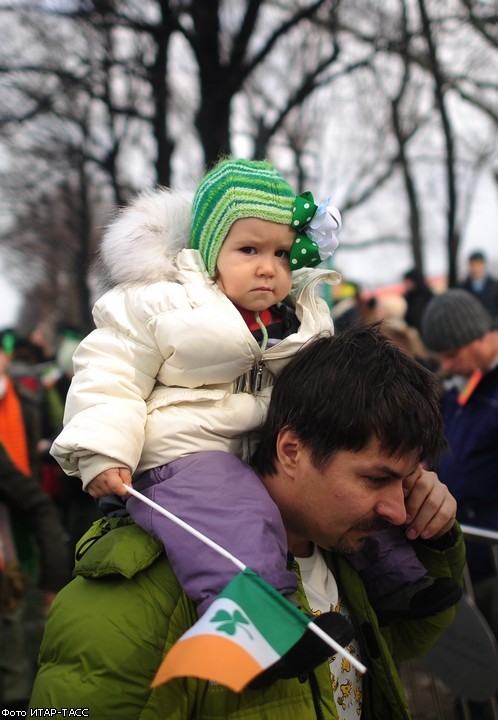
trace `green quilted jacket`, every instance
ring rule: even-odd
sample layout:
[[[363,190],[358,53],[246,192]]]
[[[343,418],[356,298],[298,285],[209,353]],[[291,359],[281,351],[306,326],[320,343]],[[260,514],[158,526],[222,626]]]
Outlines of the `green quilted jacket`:
[[[58,595],[49,614],[40,653],[40,665],[31,700],[30,708],[85,708],[92,720],[326,720],[337,719],[327,663],[317,668],[304,683],[294,679],[277,682],[266,690],[247,690],[237,695],[222,686],[191,678],[177,679],[151,690],[150,683],[165,653],[197,618],[195,608],[182,591],[159,544],[128,519],[102,519],[84,536],[77,549],[76,577]],[[399,622],[380,631],[359,576],[343,558],[327,556],[343,596],[351,608],[362,659],[369,669],[363,679],[363,720],[397,720],[410,718],[406,698],[394,664],[424,654],[454,617],[454,608],[424,621]],[[442,553],[418,543],[416,550],[432,575],[452,576],[461,583],[465,553],[461,534],[457,527],[455,545]],[[305,597],[300,598],[306,608]]]

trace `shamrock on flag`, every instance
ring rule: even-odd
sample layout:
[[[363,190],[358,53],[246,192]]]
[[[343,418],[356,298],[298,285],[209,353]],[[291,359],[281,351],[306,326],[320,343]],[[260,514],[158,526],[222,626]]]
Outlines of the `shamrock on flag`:
[[[247,568],[231,581],[195,625],[180,638],[166,655],[152,683],[153,687],[177,677],[191,676],[218,682],[238,693],[259,674],[279,660],[302,636],[308,628],[310,620],[299,610],[254,572]]]

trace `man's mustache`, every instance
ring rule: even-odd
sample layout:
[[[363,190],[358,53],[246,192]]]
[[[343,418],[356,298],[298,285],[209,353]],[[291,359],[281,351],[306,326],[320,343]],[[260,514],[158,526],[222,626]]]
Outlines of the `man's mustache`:
[[[384,530],[388,528],[393,527],[392,523],[384,519],[380,518],[373,518],[369,520],[364,520],[353,526],[352,530],[359,531],[379,531]]]

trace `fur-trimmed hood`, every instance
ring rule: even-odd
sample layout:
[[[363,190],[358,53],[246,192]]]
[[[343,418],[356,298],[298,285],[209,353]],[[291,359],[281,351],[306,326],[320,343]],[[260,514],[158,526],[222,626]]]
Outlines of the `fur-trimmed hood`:
[[[131,282],[147,281],[174,280],[177,272],[172,262],[173,257],[183,248],[188,247],[190,231],[193,194],[183,193],[165,188],[161,188],[142,193],[120,212],[107,228],[103,236],[100,248],[100,258],[107,279],[112,285]]]

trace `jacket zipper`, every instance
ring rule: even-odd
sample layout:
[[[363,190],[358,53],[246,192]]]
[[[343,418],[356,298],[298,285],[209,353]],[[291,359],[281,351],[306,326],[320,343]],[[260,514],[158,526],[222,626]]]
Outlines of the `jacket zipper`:
[[[264,361],[261,359],[256,362],[252,367],[252,368],[238,378],[236,388],[236,393],[246,393],[255,394],[261,391],[264,367]]]
[[[260,392],[262,384],[263,368],[263,361],[260,360],[253,369],[252,391],[255,393]]]

